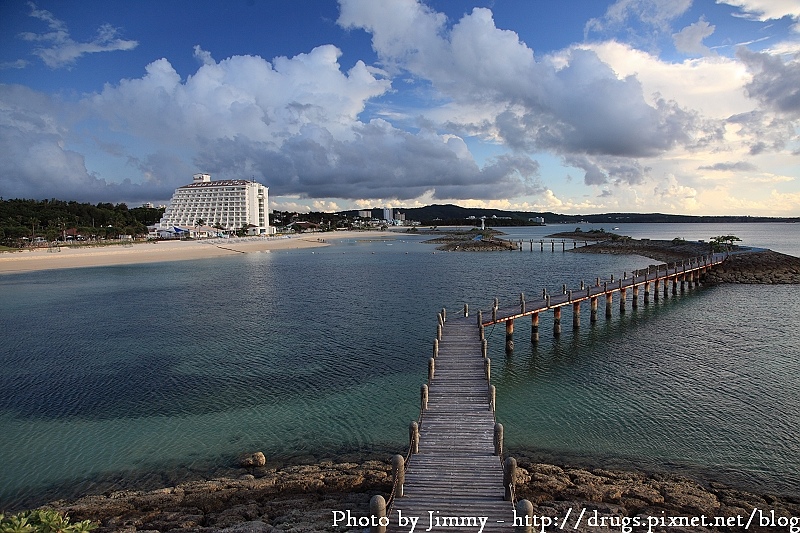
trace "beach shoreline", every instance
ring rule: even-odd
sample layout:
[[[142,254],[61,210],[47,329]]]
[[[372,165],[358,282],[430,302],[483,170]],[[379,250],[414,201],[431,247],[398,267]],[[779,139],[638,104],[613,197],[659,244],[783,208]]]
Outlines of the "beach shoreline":
[[[46,270],[138,264],[223,257],[244,253],[255,253],[304,249],[328,246],[333,242],[348,239],[395,238],[399,233],[384,231],[350,231],[303,234],[281,237],[253,237],[183,241],[179,240],[139,242],[129,245],[118,244],[102,246],[63,246],[56,251],[46,248],[26,249],[18,251],[0,253],[0,274],[15,274]]]

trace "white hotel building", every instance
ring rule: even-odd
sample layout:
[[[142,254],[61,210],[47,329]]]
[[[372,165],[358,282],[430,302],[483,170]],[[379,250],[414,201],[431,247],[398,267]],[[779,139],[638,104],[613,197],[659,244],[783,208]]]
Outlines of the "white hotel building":
[[[270,234],[268,211],[268,187],[254,181],[240,180],[227,180],[211,181],[210,174],[194,174],[193,183],[177,188],[157,227],[162,230],[172,230],[176,227],[186,231],[198,225],[201,219],[204,226],[215,228],[221,227],[226,231],[234,231],[245,228],[250,235]]]

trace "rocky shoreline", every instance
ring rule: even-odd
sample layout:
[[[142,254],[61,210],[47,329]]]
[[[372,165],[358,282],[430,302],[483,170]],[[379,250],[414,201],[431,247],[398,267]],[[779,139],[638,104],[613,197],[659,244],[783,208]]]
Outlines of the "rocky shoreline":
[[[259,467],[246,469],[238,479],[226,478],[189,482],[172,487],[148,491],[110,491],[100,496],[87,496],[75,501],[56,501],[45,507],[68,513],[73,520],[92,520],[100,524],[98,532],[163,531],[209,533],[269,532],[362,531],[358,528],[333,527],[333,511],[349,511],[355,516],[369,516],[369,500],[377,493],[387,498],[392,486],[391,462],[371,460],[358,463],[323,463],[279,468]],[[516,495],[533,502],[535,515],[563,517],[569,508],[576,515],[583,509],[600,517],[689,516],[749,516],[754,508],[775,512],[776,516],[800,517],[800,498],[768,494],[758,495],[716,483],[702,484],[692,479],[674,474],[583,468],[538,463],[520,459],[516,475]],[[653,531],[680,531],[673,528],[658,528]],[[597,528],[580,528],[573,531],[597,531]],[[715,531],[711,529],[695,528],[690,531]]]
[[[714,267],[706,274],[706,281],[712,283],[775,284],[800,284],[800,258],[768,250],[753,250],[735,247],[729,258],[722,264]],[[608,240],[573,249],[567,251],[576,253],[625,254],[641,255],[665,263],[675,262],[698,257],[712,252],[708,243],[682,241],[640,240],[622,238],[617,240]]]

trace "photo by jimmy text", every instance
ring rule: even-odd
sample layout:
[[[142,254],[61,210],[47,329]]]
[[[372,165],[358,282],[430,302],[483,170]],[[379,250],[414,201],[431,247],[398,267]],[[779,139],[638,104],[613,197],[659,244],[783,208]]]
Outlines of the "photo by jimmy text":
[[[380,517],[372,515],[362,516],[355,516],[349,511],[333,511],[333,517],[332,526],[337,527],[388,527],[392,522],[398,527],[409,533],[429,532],[436,530],[444,530],[455,528],[461,530],[474,528],[477,533],[482,533],[489,520],[489,516],[467,515],[444,515],[437,511],[432,510],[421,516],[404,514],[401,509],[391,515],[397,516],[384,516]]]

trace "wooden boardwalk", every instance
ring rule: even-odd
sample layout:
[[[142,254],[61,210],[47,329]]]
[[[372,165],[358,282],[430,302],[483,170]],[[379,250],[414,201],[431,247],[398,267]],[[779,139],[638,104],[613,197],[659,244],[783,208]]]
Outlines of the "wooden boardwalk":
[[[420,517],[416,531],[425,531],[431,524],[431,520],[453,517],[485,518],[484,532],[508,531],[513,524],[513,507],[511,501],[504,501],[503,469],[500,456],[494,455],[494,437],[495,417],[489,399],[489,385],[486,378],[478,327],[474,318],[448,318],[444,325],[433,377],[429,385],[428,409],[422,412],[418,454],[411,455],[406,468],[404,496],[394,498],[388,531],[409,531],[409,526],[399,527],[397,515]],[[479,526],[437,528],[435,521],[433,531],[478,531]]]
[[[669,265],[663,264],[654,269],[644,269],[624,274],[622,278],[603,280],[597,278],[595,283],[568,290],[566,284],[562,293],[542,295],[518,304],[493,308],[487,312],[482,312],[482,325],[487,326],[502,322],[511,323],[518,318],[529,316],[535,319],[538,314],[552,309],[560,321],[560,307],[572,306],[574,312],[580,313],[580,304],[588,300],[596,311],[596,302],[599,297],[605,297],[606,307],[606,316],[611,316],[611,298],[614,293],[619,293],[619,309],[624,312],[626,304],[626,295],[628,290],[632,290],[632,299],[630,303],[633,308],[638,307],[639,290],[643,288],[645,304],[651,298],[658,300],[663,285],[663,295],[666,299],[668,292],[675,294],[685,291],[685,285],[696,285],[701,275],[714,266],[726,261],[727,254],[719,253]],[[593,321],[596,313],[592,313]]]
[[[565,284],[559,294],[544,294],[527,302],[521,294],[519,305],[500,307],[497,300],[489,313],[478,311],[478,317],[453,317],[443,321],[440,313],[441,333],[437,333],[433,375],[427,386],[427,408],[423,408],[420,416],[418,453],[411,454],[405,464],[405,480],[402,497],[396,491],[390,500],[388,531],[410,533],[415,519],[414,531],[436,531],[507,532],[514,527],[514,508],[511,501],[506,501],[502,457],[495,454],[495,414],[481,333],[485,326],[506,322],[506,351],[513,350],[513,320],[527,315],[532,317],[532,342],[538,342],[538,315],[551,309],[554,314],[554,334],[561,333],[561,307],[573,306],[573,328],[580,326],[580,304],[586,300],[591,306],[591,323],[597,319],[598,298],[605,298],[607,318],[611,316],[612,295],[618,292],[620,312],[625,312],[627,290],[632,290],[631,308],[637,308],[640,288],[644,288],[644,304],[648,303],[651,294],[656,301],[663,283],[664,298],[697,284],[705,271],[726,259],[724,254],[715,254],[671,265],[664,265],[624,274],[622,278],[603,280],[596,278],[595,282],[570,291]]]

